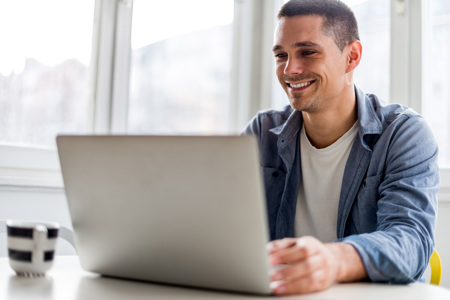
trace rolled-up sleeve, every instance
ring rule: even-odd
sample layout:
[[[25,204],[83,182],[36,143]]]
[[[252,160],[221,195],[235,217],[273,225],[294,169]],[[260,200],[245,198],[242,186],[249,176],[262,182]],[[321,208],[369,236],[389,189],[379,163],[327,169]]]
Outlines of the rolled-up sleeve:
[[[370,280],[378,282],[407,283],[420,279],[426,268],[430,257],[434,249],[434,234],[438,210],[437,196],[439,185],[438,146],[428,125],[422,117],[416,116],[404,116],[390,125],[383,134],[373,152],[374,159],[380,162],[380,182],[377,190],[376,213],[376,228],[373,232],[351,235],[338,240],[353,245],[359,253],[364,264]]]

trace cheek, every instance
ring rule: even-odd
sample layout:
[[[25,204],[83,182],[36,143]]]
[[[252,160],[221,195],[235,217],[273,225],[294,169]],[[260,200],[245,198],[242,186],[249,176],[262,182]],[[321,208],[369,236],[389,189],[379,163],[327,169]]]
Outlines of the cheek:
[[[285,65],[285,63],[276,63],[275,68],[276,75],[279,77],[283,75],[284,75]]]
[[[326,68],[323,71],[323,73],[327,79],[327,81],[331,83],[332,84],[338,84],[338,85],[343,81],[345,80],[345,71],[346,65],[339,62],[331,62],[333,63],[328,63]]]
[[[332,68],[335,74],[341,76],[343,76],[346,72],[348,66],[347,61],[345,57],[341,57],[335,61],[332,66]]]
[[[276,67],[275,72],[279,82],[283,87],[285,83],[283,78],[284,78],[286,74],[285,75],[284,69],[285,71],[285,65],[283,64],[277,64]]]
[[[312,72],[319,70],[322,68],[322,65],[319,61],[315,60],[303,60],[302,63],[302,65],[305,70],[309,70]]]

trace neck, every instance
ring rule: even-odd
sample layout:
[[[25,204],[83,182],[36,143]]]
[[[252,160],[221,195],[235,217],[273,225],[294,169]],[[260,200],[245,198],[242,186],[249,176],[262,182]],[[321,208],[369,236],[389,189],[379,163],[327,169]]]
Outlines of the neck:
[[[334,106],[332,102],[327,109],[312,113],[308,112],[302,112],[304,121],[305,130],[311,144],[318,149],[325,148],[331,145],[346,133],[354,124],[357,120],[356,98],[354,90],[352,88],[352,92],[347,94],[344,98],[341,97],[338,101],[334,101]]]

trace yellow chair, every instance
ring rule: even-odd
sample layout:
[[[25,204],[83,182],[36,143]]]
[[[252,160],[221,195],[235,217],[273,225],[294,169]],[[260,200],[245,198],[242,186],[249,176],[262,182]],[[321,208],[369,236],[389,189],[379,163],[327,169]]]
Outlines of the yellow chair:
[[[442,267],[440,257],[437,251],[435,249],[431,256],[429,262],[431,270],[431,275],[430,284],[440,285],[441,279],[441,273]]]

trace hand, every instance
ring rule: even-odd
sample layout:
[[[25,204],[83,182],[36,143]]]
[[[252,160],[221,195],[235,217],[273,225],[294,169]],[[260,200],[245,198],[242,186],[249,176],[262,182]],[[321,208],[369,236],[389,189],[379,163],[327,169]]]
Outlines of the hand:
[[[275,294],[296,294],[307,293],[325,290],[338,281],[351,281],[361,279],[367,276],[363,265],[358,253],[351,245],[342,243],[333,243],[325,244],[313,237],[306,236],[301,238],[292,238],[274,241],[268,244],[268,248],[270,256],[270,261],[273,266],[286,265],[286,267],[279,269],[271,274],[271,279],[275,285],[273,289]]]

